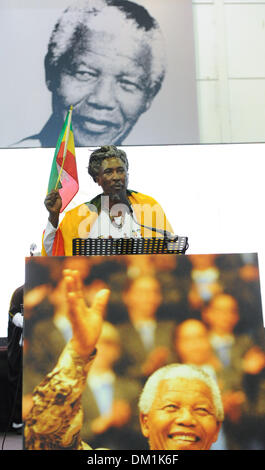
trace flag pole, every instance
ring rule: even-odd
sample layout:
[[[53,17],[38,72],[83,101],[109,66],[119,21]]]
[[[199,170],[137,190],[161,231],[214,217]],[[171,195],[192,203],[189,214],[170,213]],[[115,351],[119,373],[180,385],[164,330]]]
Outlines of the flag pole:
[[[64,151],[63,156],[62,163],[58,177],[55,187],[55,190],[57,190],[59,182],[60,182],[61,176],[63,169],[64,164],[67,151],[69,137],[72,114],[73,107],[71,104],[70,108],[69,113],[67,126],[65,143],[64,147]]]

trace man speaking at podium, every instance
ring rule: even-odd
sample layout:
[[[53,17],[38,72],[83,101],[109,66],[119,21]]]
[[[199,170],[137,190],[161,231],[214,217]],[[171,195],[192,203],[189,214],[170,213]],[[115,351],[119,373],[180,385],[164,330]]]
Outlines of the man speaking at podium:
[[[107,145],[93,151],[89,161],[88,172],[96,183],[102,188],[103,193],[98,195],[89,202],[82,204],[66,213],[61,223],[59,225],[59,217],[62,201],[58,191],[51,191],[45,199],[45,205],[49,213],[48,221],[43,238],[42,254],[49,256],[72,256],[72,239],[77,238],[120,238],[161,237],[161,231],[174,232],[162,208],[153,198],[133,190],[128,190],[128,162],[126,152],[112,145]],[[149,230],[152,226],[155,230]]]

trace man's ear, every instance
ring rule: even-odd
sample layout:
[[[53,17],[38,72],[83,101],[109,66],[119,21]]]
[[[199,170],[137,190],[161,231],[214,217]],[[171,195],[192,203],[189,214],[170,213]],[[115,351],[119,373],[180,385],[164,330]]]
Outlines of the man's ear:
[[[213,441],[212,441],[213,443],[217,441],[219,433],[222,423],[223,422],[217,422],[217,427],[215,435]]]
[[[55,79],[53,78],[52,80],[52,74],[48,59],[47,55],[46,54],[44,61],[45,75],[45,79],[46,85],[48,89],[48,90],[52,92],[54,89],[54,85]]]
[[[139,419],[140,421],[141,430],[144,437],[149,438],[149,424],[148,415],[146,414],[140,413]]]
[[[51,80],[47,79],[46,80],[46,85],[49,91],[53,91],[53,86],[52,88]]]
[[[153,99],[153,97],[151,97],[147,99],[144,105],[144,107],[143,112],[144,112],[148,111],[152,103]]]
[[[51,76],[50,72],[46,72],[45,77],[45,79],[46,85],[49,91],[53,93],[54,92],[58,89],[60,83],[60,79],[59,76]]]

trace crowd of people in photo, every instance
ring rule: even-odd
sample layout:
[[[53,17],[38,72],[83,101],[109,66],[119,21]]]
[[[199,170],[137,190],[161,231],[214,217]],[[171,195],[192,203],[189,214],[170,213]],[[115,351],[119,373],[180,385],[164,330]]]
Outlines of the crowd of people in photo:
[[[103,288],[110,288],[110,299],[106,310],[102,332],[97,345],[97,354],[89,374],[83,397],[84,420],[81,434],[82,440],[95,448],[128,449],[128,441],[130,449],[148,449],[148,445],[140,430],[137,404],[140,392],[148,377],[156,370],[165,365],[173,363],[192,364],[202,367],[216,379],[221,390],[225,415],[225,419],[217,441],[212,448],[228,450],[241,449],[265,449],[265,341],[259,280],[258,262],[256,254],[231,254],[227,255],[193,255],[185,256],[163,255],[136,255],[113,257],[84,257],[28,258],[26,264],[26,281],[24,295],[25,325],[24,332],[23,401],[23,419],[25,420],[32,406],[32,394],[34,389],[55,366],[58,358],[72,334],[71,325],[67,317],[67,306],[62,279],[62,271],[67,268],[79,270],[86,300],[89,306],[97,291]]]

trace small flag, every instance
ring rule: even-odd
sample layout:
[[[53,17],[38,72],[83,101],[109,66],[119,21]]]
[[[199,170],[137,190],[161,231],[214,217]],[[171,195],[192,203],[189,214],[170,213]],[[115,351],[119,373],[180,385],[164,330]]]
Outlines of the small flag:
[[[79,187],[75,154],[74,138],[71,121],[72,115],[72,105],[66,117],[64,124],[59,136],[55,150],[48,186],[48,194],[51,190],[58,189],[62,199],[62,207],[60,211],[61,213],[70,202],[78,191]]]

